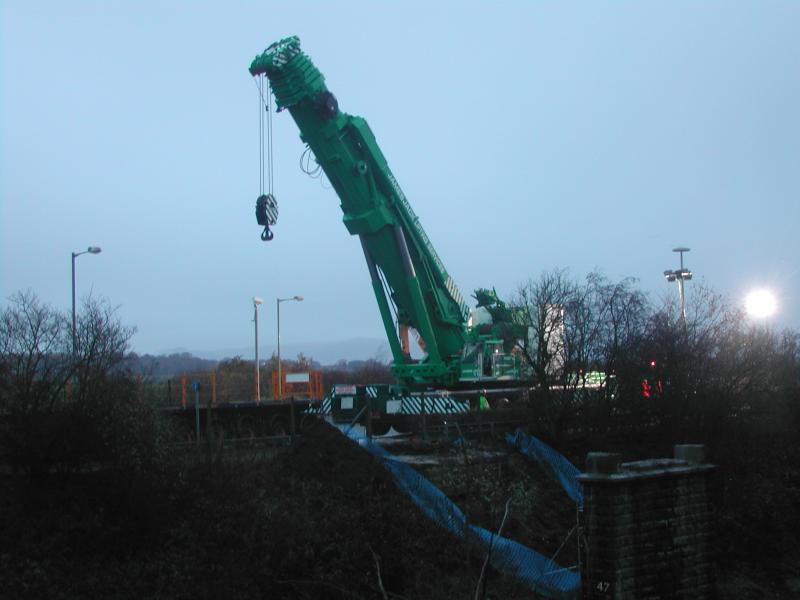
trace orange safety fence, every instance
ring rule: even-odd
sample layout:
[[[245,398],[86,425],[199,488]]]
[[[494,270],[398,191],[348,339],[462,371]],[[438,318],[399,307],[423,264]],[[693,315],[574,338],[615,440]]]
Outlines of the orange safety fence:
[[[171,388],[179,387],[180,407],[187,408],[194,405],[195,395],[199,393],[199,405],[204,406],[235,402],[256,402],[255,379],[252,372],[233,372],[209,371],[196,373],[188,373],[168,382]],[[274,400],[291,396],[308,398],[314,400],[323,398],[324,392],[321,370],[301,373],[282,373],[281,395],[278,393],[277,372],[271,372],[271,396],[268,396],[265,384],[270,373],[262,373],[261,400]],[[194,389],[195,382],[199,385],[199,389]]]
[[[313,371],[281,373],[281,378],[280,391],[278,384],[278,372],[272,371],[272,392],[273,398],[281,400],[287,396],[303,396],[313,400],[322,399],[324,395],[322,376],[322,371]]]

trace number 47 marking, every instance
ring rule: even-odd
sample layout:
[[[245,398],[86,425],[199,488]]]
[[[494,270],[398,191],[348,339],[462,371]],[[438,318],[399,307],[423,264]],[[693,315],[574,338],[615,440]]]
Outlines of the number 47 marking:
[[[595,589],[601,592],[606,592],[610,589],[611,585],[609,582],[601,581],[602,582],[598,582]]]

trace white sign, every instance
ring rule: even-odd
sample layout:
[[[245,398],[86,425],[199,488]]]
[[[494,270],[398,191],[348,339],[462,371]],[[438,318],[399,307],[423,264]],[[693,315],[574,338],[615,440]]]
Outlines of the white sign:
[[[401,400],[387,400],[386,405],[386,414],[395,414],[400,413],[401,409],[401,404],[402,404]]]
[[[310,378],[309,373],[305,372],[306,373],[286,373],[286,383],[308,383]]]
[[[342,397],[340,400],[341,403],[340,408],[343,410],[348,409],[352,409],[353,407],[353,397]]]

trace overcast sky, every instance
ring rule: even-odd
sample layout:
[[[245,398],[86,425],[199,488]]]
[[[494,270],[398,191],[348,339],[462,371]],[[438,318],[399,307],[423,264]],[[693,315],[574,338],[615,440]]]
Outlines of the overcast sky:
[[[597,267],[612,278],[635,276],[654,298],[678,292],[661,274],[678,265],[673,246],[690,246],[687,263],[699,279],[738,302],[756,285],[773,289],[781,303],[775,325],[800,328],[800,37],[800,3],[794,2],[214,2],[43,2],[18,0],[2,2],[2,159],[0,163],[0,303],[17,290],[32,288],[44,300],[66,311],[70,305],[70,253],[97,244],[103,253],[77,258],[78,297],[91,293],[118,305],[122,322],[139,328],[132,345],[139,352],[247,347],[252,342],[252,296],[266,298],[260,319],[262,339],[275,339],[275,297],[300,294],[306,301],[281,306],[282,339],[288,343],[384,336],[360,245],[344,228],[335,192],[298,169],[303,146],[288,113],[275,115],[274,156],[280,216],[272,243],[262,243],[254,215],[259,178],[257,93],[247,69],[253,57],[277,39],[296,34],[346,112],[366,117],[394,172],[448,270],[467,297],[477,287],[494,287],[508,298],[523,281],[553,267],[566,267],[578,278]]]

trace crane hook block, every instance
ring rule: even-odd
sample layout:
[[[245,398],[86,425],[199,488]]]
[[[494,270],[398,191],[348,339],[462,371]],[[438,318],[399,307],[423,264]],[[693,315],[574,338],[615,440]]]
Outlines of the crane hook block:
[[[273,239],[274,235],[270,230],[270,226],[274,226],[277,223],[278,209],[277,201],[272,194],[258,196],[255,212],[258,224],[265,228],[260,237],[264,241],[269,241]]]

